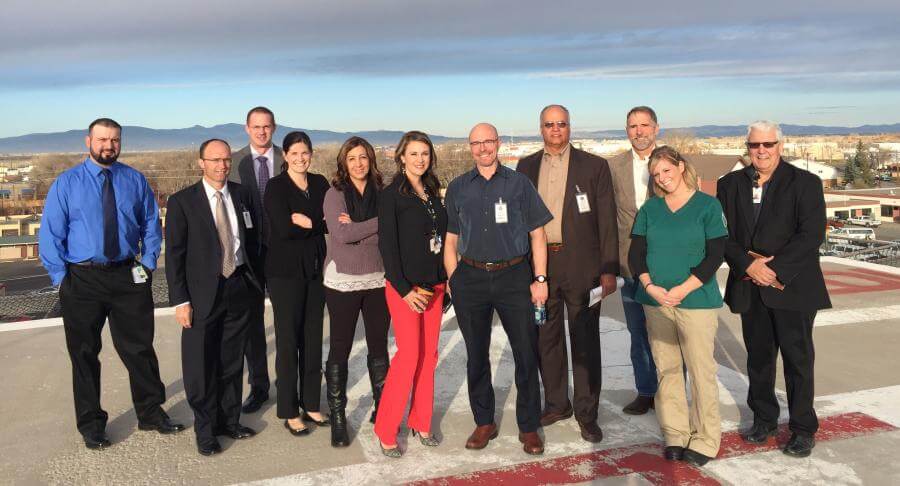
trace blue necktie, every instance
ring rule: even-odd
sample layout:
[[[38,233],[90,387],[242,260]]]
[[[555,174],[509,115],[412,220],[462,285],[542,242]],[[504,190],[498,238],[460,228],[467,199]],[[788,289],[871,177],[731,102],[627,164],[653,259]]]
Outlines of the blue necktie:
[[[104,256],[110,261],[114,261],[119,255],[118,232],[118,226],[115,194],[111,178],[112,175],[110,169],[102,169],[104,179],[102,193],[103,214]]]
[[[258,176],[258,188],[261,202],[264,199],[265,192],[269,176],[269,172],[268,168],[267,159],[265,156],[258,156],[257,160],[259,164]]]

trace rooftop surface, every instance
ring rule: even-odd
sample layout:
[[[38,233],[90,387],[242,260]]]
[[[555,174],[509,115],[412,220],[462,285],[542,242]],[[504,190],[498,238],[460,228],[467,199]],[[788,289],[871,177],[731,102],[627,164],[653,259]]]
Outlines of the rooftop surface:
[[[900,479],[900,463],[894,459],[900,444],[900,378],[897,351],[900,346],[900,269],[826,257],[822,262],[834,307],[818,314],[814,334],[816,346],[816,407],[822,424],[812,456],[803,460],[786,457],[774,445],[748,446],[736,434],[753,420],[746,405],[747,380],[739,317],[722,308],[716,346],[724,438],[719,458],[701,469],[661,459],[661,436],[655,413],[634,417],[620,411],[634,397],[627,333],[618,292],[602,304],[603,387],[600,420],[605,439],[597,445],[582,441],[573,418],[544,428],[546,455],[536,457],[523,454],[516,435],[512,356],[502,329],[495,325],[491,349],[500,436],[482,451],[467,451],[463,446],[474,425],[466,394],[464,345],[452,314],[445,319],[440,341],[433,430],[444,443],[429,449],[406,437],[404,427],[399,440],[404,456],[400,461],[382,456],[368,419],[372,401],[366,371],[365,341],[359,331],[350,362],[349,405],[352,445],[345,449],[331,449],[327,427],[299,439],[288,434],[275,415],[274,397],[257,413],[243,416],[241,422],[261,432],[247,441],[223,440],[224,454],[208,458],[197,455],[192,429],[170,437],[137,430],[125,370],[104,330],[102,405],[111,414],[107,431],[114,445],[106,451],[85,450],[74,424],[70,368],[60,319],[0,324],[0,364],[4,371],[0,416],[0,483],[21,484],[317,484],[394,484],[420,481],[424,484],[713,484],[896,484]],[[170,309],[157,309],[155,344],[168,397],[165,407],[173,418],[186,424],[193,422],[181,381],[180,332]],[[270,374],[274,380],[274,335],[269,307],[267,311]],[[779,396],[784,414],[783,382],[779,375]],[[777,443],[787,441],[784,429]],[[717,277],[724,285],[725,269]]]

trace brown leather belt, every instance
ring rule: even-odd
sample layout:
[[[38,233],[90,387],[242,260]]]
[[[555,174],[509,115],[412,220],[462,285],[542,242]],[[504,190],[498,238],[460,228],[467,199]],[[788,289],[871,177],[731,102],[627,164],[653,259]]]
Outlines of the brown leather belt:
[[[523,262],[525,260],[525,256],[516,257],[507,261],[493,262],[481,262],[470,259],[464,256],[461,256],[461,260],[465,263],[473,267],[490,272],[502,270]]]
[[[558,252],[562,251],[563,247],[563,243],[548,243],[547,245],[548,251],[553,252]]]

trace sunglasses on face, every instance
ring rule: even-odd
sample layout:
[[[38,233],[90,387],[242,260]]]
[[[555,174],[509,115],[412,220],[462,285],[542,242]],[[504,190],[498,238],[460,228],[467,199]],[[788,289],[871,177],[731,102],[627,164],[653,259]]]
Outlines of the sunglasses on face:
[[[568,122],[564,121],[559,121],[555,122],[549,121],[543,123],[543,127],[547,129],[551,129],[555,126],[558,128],[563,129],[568,127]]]
[[[780,142],[776,141],[771,142],[746,142],[746,147],[749,149],[757,149],[761,146],[768,148],[773,148]]]

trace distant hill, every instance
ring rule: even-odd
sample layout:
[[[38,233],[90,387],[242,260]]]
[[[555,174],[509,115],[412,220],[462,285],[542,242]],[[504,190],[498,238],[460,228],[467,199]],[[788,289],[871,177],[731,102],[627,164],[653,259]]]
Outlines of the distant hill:
[[[207,127],[199,126],[177,129],[154,129],[137,126],[125,126],[123,130],[124,144],[125,151],[163,150],[189,148],[209,138],[221,138],[227,140],[236,149],[247,144],[247,138],[243,125],[233,123]],[[77,152],[84,151],[84,129],[52,133],[38,133],[0,139],[0,153],[12,154],[17,153]],[[848,135],[852,134],[869,135],[884,133],[900,133],[900,123],[886,125],[865,125],[857,127],[847,127],[785,124],[781,126],[786,135]],[[403,132],[386,130],[354,132],[339,132],[323,130],[301,129],[305,131],[315,144],[341,143],[354,134],[365,138],[375,145],[393,145],[399,140]],[[678,128],[678,130],[689,130],[698,138],[715,137],[741,136],[746,133],[746,127],[742,125],[727,126],[715,125]],[[625,138],[624,129],[575,132],[572,138],[617,139]],[[274,137],[277,145],[287,132],[299,129],[279,126]],[[461,141],[462,139],[430,134],[434,142]],[[539,140],[539,135],[529,136],[515,136],[515,140]],[[503,140],[509,140],[509,136],[504,135]]]

